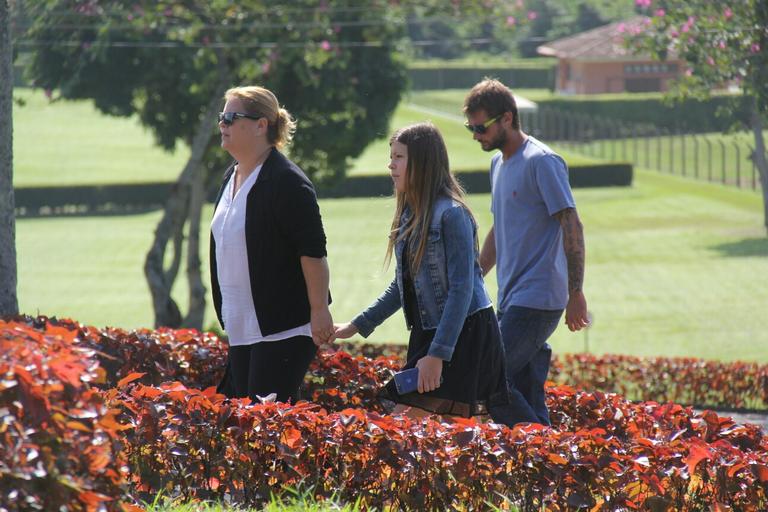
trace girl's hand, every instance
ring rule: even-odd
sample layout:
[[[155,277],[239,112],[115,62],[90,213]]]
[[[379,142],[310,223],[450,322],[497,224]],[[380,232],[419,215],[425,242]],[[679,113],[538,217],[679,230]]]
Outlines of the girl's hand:
[[[418,392],[423,393],[435,390],[440,386],[443,362],[440,358],[428,355],[418,360],[416,366],[419,370]]]
[[[334,324],[334,332],[329,339],[329,343],[334,341],[337,339],[347,339],[359,332],[357,327],[351,323],[346,323],[344,324]]]

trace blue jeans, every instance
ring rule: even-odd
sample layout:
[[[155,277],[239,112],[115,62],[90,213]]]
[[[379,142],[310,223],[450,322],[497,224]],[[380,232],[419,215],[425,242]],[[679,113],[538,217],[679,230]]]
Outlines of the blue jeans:
[[[497,312],[504,350],[507,381],[511,397],[512,405],[504,414],[506,424],[526,422],[538,423],[546,425],[550,424],[548,412],[545,401],[544,385],[548,374],[551,357],[551,347],[546,342],[556,328],[564,310],[542,310],[510,305],[504,312]]]

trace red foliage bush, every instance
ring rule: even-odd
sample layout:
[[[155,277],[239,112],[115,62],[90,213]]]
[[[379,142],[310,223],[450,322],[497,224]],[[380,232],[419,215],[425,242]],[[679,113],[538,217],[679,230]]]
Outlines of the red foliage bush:
[[[554,383],[567,385],[577,388],[620,394],[631,400],[670,402],[692,405],[701,408],[768,410],[768,364],[714,361],[693,358],[639,357],[622,355],[560,354],[553,357],[549,377]],[[383,354],[404,360],[407,349],[405,345],[344,342],[339,345],[347,352],[373,358]]]
[[[661,357],[647,358],[619,355],[566,354],[553,359],[549,378],[558,383],[566,384],[579,388],[618,393],[631,400],[650,400],[658,402],[672,402],[692,405],[698,408],[747,409],[768,410],[768,365],[755,363],[711,361],[691,358],[667,358]]]
[[[74,331],[51,326],[43,333],[19,323],[7,323],[0,320],[0,492],[0,508],[7,510],[57,510],[61,507],[71,510],[119,510],[125,506],[121,501],[125,490],[124,468],[120,456],[121,449],[120,432],[123,428],[115,419],[115,412],[106,406],[101,395],[91,384],[104,380],[105,372],[100,368],[92,350],[74,345]]]
[[[736,425],[711,413],[697,416],[682,408],[626,403],[618,397],[554,388],[552,406],[558,418],[566,418],[574,430],[525,426],[513,429],[461,420],[448,424],[429,419],[419,422],[352,409],[330,414],[315,404],[302,402],[295,406],[274,403],[251,405],[245,400],[231,401],[212,392],[186,389],[178,383],[155,387],[137,386],[113,401],[135,427],[128,435],[127,456],[136,484],[150,495],[167,488],[188,498],[229,498],[242,505],[260,506],[284,486],[310,485],[316,497],[332,497],[347,501],[359,500],[364,506],[418,509],[484,508],[509,498],[524,510],[570,510],[583,507],[614,511],[664,506],[655,510],[703,510],[715,502],[742,510],[764,510],[768,503],[768,447],[758,429]],[[559,410],[560,403],[577,403],[568,410]],[[730,442],[738,438],[744,449]],[[624,414],[637,416],[638,420],[626,419]],[[684,431],[674,430],[683,425],[691,425]]]
[[[361,356],[354,356],[342,351],[336,352],[320,352],[311,365],[302,390],[303,396],[331,411],[338,411],[349,408],[362,408],[374,412],[384,413],[383,405],[376,397],[379,390],[401,366],[400,360],[394,356],[386,357],[382,356],[372,359]]]
[[[102,368],[106,371],[104,380],[99,385],[103,390],[115,387],[118,381],[133,373],[143,373],[142,382],[146,384],[157,385],[163,382],[179,381],[188,386],[202,389],[218,383],[221,379],[227,355],[226,345],[214,335],[191,329],[176,330],[164,328],[154,330],[142,329],[128,331],[110,327],[101,329],[83,325],[68,319],[53,319],[42,316],[38,317],[21,316],[14,318],[43,333],[52,328],[59,328],[73,332],[74,339],[78,345],[92,349]]]
[[[127,491],[152,499],[159,491],[192,499],[224,499],[236,505],[259,506],[287,486],[310,487],[316,496],[357,501],[368,507],[422,509],[483,508],[509,500],[524,510],[704,510],[715,504],[725,510],[768,510],[768,440],[760,429],[707,412],[699,414],[676,404],[633,403],[616,394],[586,393],[567,386],[550,386],[547,396],[554,427],[522,426],[512,429],[465,420],[443,423],[430,419],[418,422],[384,415],[375,393],[401,364],[396,354],[373,359],[341,352],[321,354],[313,364],[303,392],[313,403],[252,405],[246,400],[228,400],[206,387],[217,383],[227,350],[219,339],[193,331],[97,329],[66,321],[27,317],[0,324],[0,409],[0,507],[85,510],[126,508]],[[622,379],[618,373],[593,370],[579,374],[614,386]],[[714,380],[717,389],[747,390],[720,380]],[[579,370],[609,359],[581,359]],[[749,380],[763,371],[756,367],[744,371]],[[685,378],[702,378],[694,369]],[[374,356],[374,347],[360,347]]]

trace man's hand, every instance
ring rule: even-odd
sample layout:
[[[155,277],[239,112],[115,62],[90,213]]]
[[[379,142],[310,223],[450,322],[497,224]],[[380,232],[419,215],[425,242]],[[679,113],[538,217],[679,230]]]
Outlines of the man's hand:
[[[578,290],[579,291],[572,291],[569,295],[569,299],[566,307],[565,322],[571,331],[578,331],[589,325],[589,322],[586,299],[582,291]]]
[[[313,342],[318,346],[320,346],[329,342],[335,331],[331,314],[327,306],[323,308],[316,308],[311,310],[311,329]]]
[[[435,390],[440,386],[443,362],[442,360],[436,357],[428,355],[422,358],[416,363],[416,367],[419,369],[418,386],[418,392],[423,393]]]

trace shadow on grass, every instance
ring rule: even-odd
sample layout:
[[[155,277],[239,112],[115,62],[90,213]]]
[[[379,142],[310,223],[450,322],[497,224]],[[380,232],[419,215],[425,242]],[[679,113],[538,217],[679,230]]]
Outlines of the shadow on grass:
[[[749,238],[734,242],[725,243],[713,246],[711,248],[727,257],[748,257],[757,256],[768,257],[768,236],[761,238]]]

